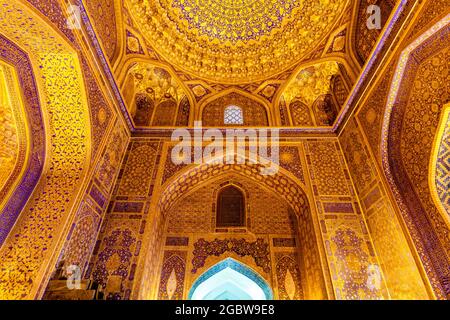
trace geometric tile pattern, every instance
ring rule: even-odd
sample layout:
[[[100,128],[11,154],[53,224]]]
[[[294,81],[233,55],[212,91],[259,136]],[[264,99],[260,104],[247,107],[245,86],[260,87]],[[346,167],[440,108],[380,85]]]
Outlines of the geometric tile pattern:
[[[219,256],[224,253],[230,251],[236,253],[239,257],[250,256],[254,258],[256,266],[261,267],[266,273],[270,272],[270,261],[269,244],[265,243],[264,239],[260,238],[253,242],[248,242],[244,239],[238,239],[232,238],[223,240],[215,239],[214,241],[210,242],[204,239],[199,239],[194,245],[193,258],[192,263],[193,267],[191,272],[196,273],[198,269],[202,268],[205,264],[206,259],[210,256]]]
[[[297,263],[295,254],[289,253],[275,253],[276,265],[276,274],[278,286],[278,294],[280,300],[303,300],[303,291],[301,285],[301,274]]]
[[[186,258],[187,253],[184,251],[165,251],[164,253],[163,264],[159,286],[158,299],[161,300],[179,300],[183,299],[184,285],[185,274],[186,268]]]
[[[445,127],[438,153],[438,158],[436,164],[436,169],[435,180],[437,192],[443,206],[446,210],[450,218],[450,117],[448,117],[447,122],[443,124]]]
[[[317,182],[318,192],[322,195],[349,195],[349,190],[344,172],[345,171],[341,170],[342,166],[337,155],[337,149],[339,146],[332,142],[312,142],[307,145],[311,154],[308,158],[312,165],[314,172],[314,176]]]
[[[349,121],[340,138],[340,142],[357,192],[359,196],[376,253],[379,259],[382,270],[385,277],[390,297],[394,299],[426,299],[428,295],[418,268],[399,221],[375,167],[363,138],[362,132],[358,128],[357,121]],[[328,210],[324,204],[324,211]]]

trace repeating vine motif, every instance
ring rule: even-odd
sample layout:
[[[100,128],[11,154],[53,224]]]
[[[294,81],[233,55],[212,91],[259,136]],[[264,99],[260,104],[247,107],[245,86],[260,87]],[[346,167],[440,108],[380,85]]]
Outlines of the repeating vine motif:
[[[209,256],[219,256],[227,252],[231,252],[235,253],[241,257],[248,256],[253,257],[257,266],[262,268],[267,273],[271,271],[270,262],[270,257],[269,244],[262,239],[258,239],[254,242],[249,242],[244,239],[227,239],[223,240],[215,239],[214,241],[210,242],[204,239],[199,239],[194,245],[192,264],[193,266],[192,273],[196,273],[198,269],[202,268],[205,264],[206,260]]]

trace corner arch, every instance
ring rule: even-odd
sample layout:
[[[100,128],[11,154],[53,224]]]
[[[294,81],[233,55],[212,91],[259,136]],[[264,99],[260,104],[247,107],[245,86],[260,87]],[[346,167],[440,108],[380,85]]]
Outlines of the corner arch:
[[[135,66],[135,64],[140,63],[153,65],[161,68],[166,70],[173,78],[177,80],[184,90],[189,100],[190,105],[195,107],[195,99],[190,89],[186,85],[183,80],[182,82],[179,77],[176,73],[172,66],[162,62],[153,60],[147,57],[131,57],[124,60],[121,64],[120,72],[118,69],[118,73],[117,77],[120,89],[122,90],[125,84],[127,75],[128,75],[131,68]]]
[[[117,76],[120,90],[125,97],[128,115],[133,119],[133,113],[135,100],[138,93],[134,92],[134,90],[130,90],[126,86],[133,85],[134,87],[134,82],[131,71],[133,68],[139,64],[149,66],[151,66],[162,69],[169,74],[171,78],[175,80],[182,90],[189,105],[189,111],[186,115],[188,125],[193,124],[194,111],[195,107],[195,99],[191,91],[179,77],[174,70],[173,67],[167,64],[152,60],[147,57],[130,57],[122,62],[120,70],[117,70],[118,75]],[[177,102],[177,111],[172,124],[169,126],[172,127],[177,126],[182,100]],[[155,115],[160,104],[155,103],[154,110]],[[133,130],[136,130],[137,126],[133,121]],[[151,125],[154,120],[152,116]]]

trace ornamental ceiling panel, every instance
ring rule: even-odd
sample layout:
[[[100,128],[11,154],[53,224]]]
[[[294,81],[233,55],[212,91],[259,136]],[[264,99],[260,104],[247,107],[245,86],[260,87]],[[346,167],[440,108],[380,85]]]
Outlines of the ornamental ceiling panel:
[[[328,36],[344,13],[348,0],[316,0],[312,1],[296,0],[145,0],[125,0],[125,3],[136,26],[160,55],[176,67],[196,77],[211,81],[230,84],[236,84],[260,81],[274,76],[292,67],[313,50]]]
[[[348,85],[343,78],[342,73],[345,69],[337,61],[325,61],[310,65],[297,71],[287,83],[280,98],[280,106],[282,109],[287,108],[285,112],[290,114],[293,126],[331,126],[334,122],[349,93]]]
[[[288,104],[296,100],[300,100],[308,106],[313,104],[320,95],[330,93],[331,89],[331,84],[333,77],[339,74],[339,65],[335,62],[330,61],[328,62],[324,62],[301,70],[291,81],[283,93],[283,98]]]
[[[169,99],[173,99],[179,102],[186,94],[184,89],[180,82],[171,75],[166,69],[148,63],[138,62],[131,68],[129,73],[134,76],[135,93],[146,93],[157,103]]]

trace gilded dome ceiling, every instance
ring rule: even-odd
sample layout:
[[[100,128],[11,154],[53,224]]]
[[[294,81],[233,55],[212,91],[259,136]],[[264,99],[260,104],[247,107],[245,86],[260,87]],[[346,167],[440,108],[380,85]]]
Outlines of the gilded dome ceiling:
[[[264,80],[284,71],[299,62],[307,53],[312,51],[330,32],[345,10],[347,0],[125,0],[136,25],[151,45],[163,58],[176,67],[197,77],[212,81],[233,84]]]

